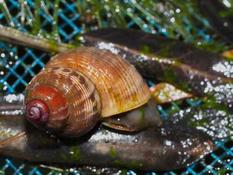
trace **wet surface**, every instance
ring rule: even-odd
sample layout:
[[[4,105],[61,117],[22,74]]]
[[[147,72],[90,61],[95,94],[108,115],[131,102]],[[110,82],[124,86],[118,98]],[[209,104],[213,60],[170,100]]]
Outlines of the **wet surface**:
[[[144,170],[166,170],[182,168],[196,161],[213,150],[215,147],[209,136],[195,129],[189,128],[182,124],[176,124],[166,123],[160,127],[151,128],[140,132],[131,134],[112,131],[101,127],[94,130],[86,136],[81,139],[67,140],[61,139],[42,133],[36,129],[24,124],[23,117],[15,116],[0,116],[0,122],[1,128],[4,133],[0,134],[1,138],[0,151],[1,155],[27,160],[31,162],[54,164],[73,165],[79,166],[84,165],[103,167],[113,167],[130,168]]]
[[[24,124],[17,119],[1,117],[2,130],[7,134],[1,134],[4,141],[13,136],[14,142],[10,140],[1,145],[0,152],[5,155],[22,159],[26,159],[33,162],[37,162],[67,164],[90,165],[116,167],[123,167],[148,170],[162,170],[175,169],[187,166],[212,151],[215,147],[212,140],[224,139],[232,136],[232,116],[228,114],[225,110],[214,109],[196,110],[181,111],[172,117],[160,127],[152,128],[142,132],[133,134],[117,133],[103,128],[95,130],[82,140],[75,140],[68,143],[65,141],[36,132],[34,129],[25,129]],[[149,57],[144,54],[138,56],[129,58],[141,59],[142,65],[139,69],[147,65],[151,66],[144,75],[150,75],[149,73],[155,77],[157,71],[167,65],[172,65],[179,69],[175,69],[181,77],[183,81],[187,80],[192,88],[197,89],[207,94],[214,92],[213,94],[220,94],[219,102],[229,97],[231,92],[230,83],[226,83],[231,76],[231,68],[228,64],[223,62],[214,64],[213,68],[210,72],[205,66],[200,66],[200,70],[191,69],[191,74],[181,71],[188,70],[186,66],[181,66],[175,61],[169,58]],[[114,49],[112,43],[110,46],[102,43],[99,47],[120,53],[118,50]],[[219,71],[221,66],[226,66],[229,73]],[[17,135],[25,130],[27,134]],[[211,71],[217,71],[216,76]],[[184,62],[191,65],[195,63]],[[223,73],[223,78],[218,76]],[[231,105],[231,100],[226,102]],[[127,53],[123,51],[126,55],[122,57],[127,57]],[[161,68],[156,71],[156,67]],[[9,127],[12,130],[8,131]],[[47,155],[50,155],[49,160]]]
[[[0,104],[1,102],[0,109],[0,115],[22,115],[24,111],[24,106],[23,108],[22,104],[24,100],[24,95],[22,94],[8,94],[10,95],[2,96],[0,98]]]
[[[224,104],[228,108],[232,110],[233,98],[233,89],[232,82],[233,84],[232,74],[233,66],[232,61],[225,60],[222,56],[199,49],[195,48],[188,44],[170,39],[165,38],[151,34],[144,33],[140,31],[117,29],[103,29],[105,30],[100,30],[84,35],[84,40],[86,45],[93,45],[101,49],[104,49],[120,55],[132,63],[143,76],[149,78],[160,81],[171,83],[184,90],[200,96],[207,96],[211,98],[219,104]]]
[[[180,110],[180,111],[169,118],[169,122],[173,123],[174,125],[178,124],[185,123],[191,128],[194,128],[203,132],[207,134],[214,140],[222,140],[233,139],[233,115],[223,110],[213,109],[208,109],[188,108],[190,109]]]

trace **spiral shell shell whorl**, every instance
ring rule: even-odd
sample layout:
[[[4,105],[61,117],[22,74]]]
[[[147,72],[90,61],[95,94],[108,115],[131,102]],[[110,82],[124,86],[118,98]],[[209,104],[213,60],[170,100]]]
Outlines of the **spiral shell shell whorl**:
[[[100,98],[93,83],[85,76],[81,73],[68,68],[56,67],[51,68],[47,68],[42,71],[31,81],[26,90],[26,115],[27,119],[39,128],[43,128],[52,132],[53,133],[59,133],[60,136],[75,137],[81,136],[91,130],[96,124],[99,120],[99,118],[101,111],[101,105]]]
[[[148,87],[144,82],[142,78],[136,70],[134,66],[129,63],[124,59],[117,55],[105,50],[101,50],[93,47],[84,47],[59,54],[52,58],[46,66],[44,70],[39,73],[30,83],[26,90],[26,115],[27,119],[37,126],[56,133],[61,136],[76,137],[81,136],[93,128],[100,119],[100,117],[108,117],[134,109],[147,103],[150,98],[150,92]]]
[[[91,80],[95,86],[100,96],[102,105],[101,114],[102,117],[107,117],[124,112],[125,112],[143,105],[150,99],[150,92],[148,87],[143,80],[140,74],[136,70],[134,66],[129,63],[129,62],[118,55],[111,53],[110,51],[98,49],[93,47],[82,47],[80,48],[56,55],[47,65],[47,68],[54,67],[63,67],[79,71]]]

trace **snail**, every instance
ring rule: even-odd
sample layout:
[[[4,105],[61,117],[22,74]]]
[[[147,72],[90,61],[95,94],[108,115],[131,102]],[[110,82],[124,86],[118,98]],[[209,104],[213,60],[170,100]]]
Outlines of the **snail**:
[[[111,128],[119,130],[132,132],[141,130],[148,127],[161,124],[161,120],[156,109],[156,104],[151,98],[150,90],[145,82],[134,66],[118,55],[106,50],[101,50],[94,47],[82,47],[80,48],[61,53],[53,57],[43,70],[36,76],[32,80],[26,88],[25,109],[27,120],[37,127],[58,135],[62,137],[80,137],[92,130],[100,121],[105,125]]]

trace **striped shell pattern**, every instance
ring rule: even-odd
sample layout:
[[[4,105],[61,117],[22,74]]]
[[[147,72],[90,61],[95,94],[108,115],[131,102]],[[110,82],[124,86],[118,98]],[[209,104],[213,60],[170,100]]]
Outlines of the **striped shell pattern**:
[[[59,54],[53,57],[42,71],[32,80],[26,90],[26,108],[27,115],[32,116],[33,121],[46,129],[56,132],[63,133],[60,135],[71,135],[80,136],[92,129],[101,118],[108,117],[125,112],[143,105],[150,99],[150,92],[147,86],[144,82],[142,78],[133,66],[121,57],[106,50],[102,50],[92,47],[82,47],[80,48]],[[40,110],[45,102],[45,105],[48,109],[44,118],[45,122],[39,123],[34,115],[35,112],[30,109],[36,105],[34,104],[39,100],[44,102],[38,104]]]

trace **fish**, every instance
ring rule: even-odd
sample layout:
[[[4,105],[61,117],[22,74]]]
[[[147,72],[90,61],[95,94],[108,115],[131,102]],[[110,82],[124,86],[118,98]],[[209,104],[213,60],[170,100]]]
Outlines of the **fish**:
[[[11,103],[17,103],[22,113],[0,113],[0,155],[14,158],[35,163],[41,163],[51,165],[75,166],[79,167],[86,166],[124,168],[145,171],[162,171],[183,168],[195,162],[211,152],[216,148],[211,138],[203,132],[193,128],[188,127],[184,124],[174,124],[171,122],[166,122],[160,127],[153,127],[140,132],[130,134],[109,129],[99,125],[87,135],[78,139],[66,139],[53,136],[40,131],[27,123],[24,119],[24,114],[23,103],[17,95],[7,99],[3,97],[1,103],[2,108],[6,105],[9,107]],[[16,99],[14,101],[8,99]],[[13,107],[8,109],[13,110]]]
[[[198,97],[208,97],[208,99],[212,99],[212,101],[226,110],[232,111],[233,107],[233,61],[227,60],[221,55],[204,50],[196,48],[189,44],[177,40],[165,38],[157,35],[151,34],[136,30],[128,29],[106,28],[108,29],[102,29],[87,33],[83,35],[83,44],[87,46],[93,46],[102,49],[108,50],[123,57],[136,67],[136,68],[145,78],[159,82],[167,82],[181,89]]]
[[[100,167],[104,166],[111,167],[137,169],[146,171],[153,170],[160,171],[178,169],[189,165],[216,149],[214,143],[215,137],[220,138],[216,135],[208,135],[207,131],[196,126],[190,127],[189,121],[196,113],[196,109],[192,112],[186,111],[185,115],[181,112],[174,117],[170,116],[171,120],[164,121],[160,127],[153,127],[143,131],[131,134],[123,133],[108,129],[99,124],[89,135],[77,140],[66,140],[40,132],[36,129],[29,125],[23,120],[24,110],[20,103],[13,107],[6,102],[0,109],[0,125],[2,133],[0,135],[0,154],[3,155],[38,163],[61,164],[83,166],[87,165]],[[83,45],[88,46],[92,46],[110,51],[121,56],[131,62],[142,75],[147,79],[151,79],[155,81],[171,83],[184,90],[198,96],[208,96],[208,98],[213,96],[218,104],[226,104],[230,109],[232,106],[233,97],[232,84],[232,75],[231,71],[232,63],[225,59],[220,55],[197,49],[190,45],[179,41],[158,36],[134,30],[126,29],[103,29],[92,32],[83,35]],[[14,109],[22,110],[22,113],[16,113]],[[213,116],[214,110],[212,110],[208,116]],[[4,111],[4,105],[8,105],[7,110]],[[187,115],[187,120],[178,120],[179,119],[185,119]],[[173,121],[177,119],[178,122]]]
[[[183,109],[173,114],[169,117],[167,122],[169,122],[174,125],[180,125],[184,124],[188,127],[191,128],[196,129],[205,133],[214,141],[228,141],[233,139],[233,114],[229,113],[224,110],[212,108],[203,108],[203,106],[197,106],[199,107],[195,107]]]
[[[223,55],[196,48],[190,44],[156,35],[137,30],[130,29],[106,28],[85,33],[79,37],[83,46],[93,46],[102,49],[108,50],[123,57],[136,67],[139,72],[146,78],[161,82],[169,83],[182,90],[199,97],[206,97],[211,100],[214,106],[219,105],[219,107],[224,108],[232,112],[233,108],[233,60],[227,60]],[[8,42],[41,50],[53,53],[66,51],[70,49],[74,49],[78,46],[56,42],[54,41],[51,46],[51,41],[44,38],[42,39],[32,35],[24,33],[14,29],[0,25],[1,30],[0,35],[2,40]],[[13,32],[17,35],[12,35]]]

